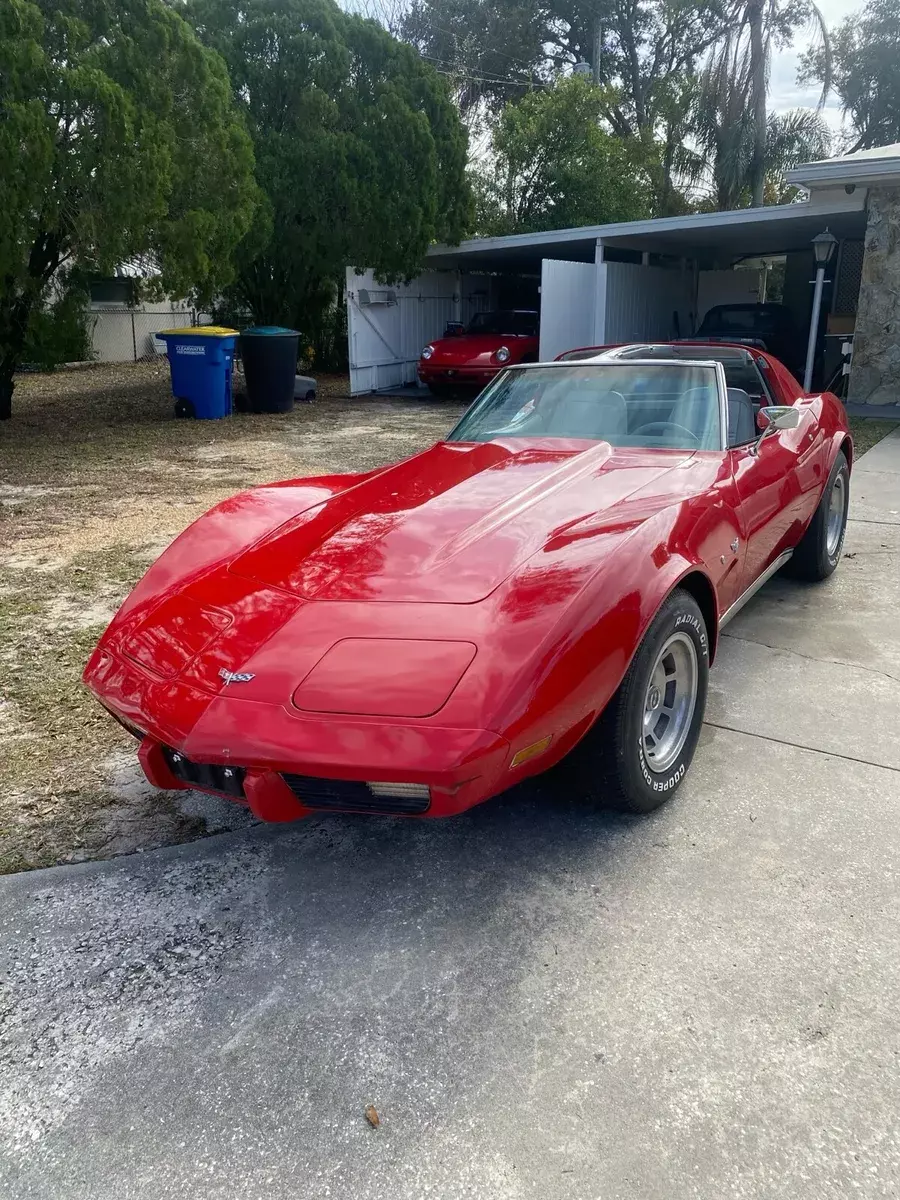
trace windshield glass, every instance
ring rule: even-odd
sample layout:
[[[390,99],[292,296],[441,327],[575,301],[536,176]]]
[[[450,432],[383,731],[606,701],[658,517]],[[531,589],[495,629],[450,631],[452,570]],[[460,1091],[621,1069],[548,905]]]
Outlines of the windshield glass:
[[[604,440],[618,447],[646,447],[713,450],[722,448],[717,377],[713,366],[690,363],[605,362],[510,369],[489,385],[451,433],[448,441],[485,441],[508,437]]]
[[[538,317],[536,312],[508,310],[501,310],[496,312],[478,313],[470,321],[467,332],[480,334],[515,335],[533,336],[537,333]]]
[[[636,358],[651,359],[656,358],[714,360],[722,363],[727,387],[745,390],[756,403],[768,403],[768,394],[750,353],[732,348],[712,345],[688,345],[651,344],[631,346],[614,352],[620,359]]]

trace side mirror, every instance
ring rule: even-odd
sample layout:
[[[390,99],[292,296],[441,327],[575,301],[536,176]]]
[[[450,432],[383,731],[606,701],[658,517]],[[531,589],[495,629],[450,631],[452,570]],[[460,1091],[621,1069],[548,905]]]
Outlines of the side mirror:
[[[794,406],[772,406],[763,408],[759,412],[757,418],[757,427],[760,431],[759,436],[752,449],[751,453],[758,454],[762,442],[769,436],[777,432],[795,429],[799,426],[801,413],[799,409]]]
[[[443,337],[455,337],[462,336],[464,330],[464,326],[462,323],[452,322],[447,322]]]

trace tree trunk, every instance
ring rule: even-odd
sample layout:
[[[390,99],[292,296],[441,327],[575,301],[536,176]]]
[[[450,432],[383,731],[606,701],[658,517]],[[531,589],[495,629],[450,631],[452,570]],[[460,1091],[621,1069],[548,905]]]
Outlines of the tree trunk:
[[[14,374],[21,361],[25,346],[26,333],[31,309],[31,304],[27,296],[20,296],[0,304],[0,420],[10,419],[12,412],[12,398],[14,387]]]
[[[766,87],[766,69],[763,27],[763,0],[755,0],[747,9],[747,16],[750,33],[751,61],[751,101],[753,113],[753,150],[750,169],[751,203],[753,207],[762,207],[764,203],[764,194],[766,159],[767,106]]]

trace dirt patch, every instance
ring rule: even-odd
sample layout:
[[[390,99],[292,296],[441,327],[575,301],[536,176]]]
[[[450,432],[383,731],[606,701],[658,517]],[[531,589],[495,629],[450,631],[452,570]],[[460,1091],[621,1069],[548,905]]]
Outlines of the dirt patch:
[[[135,772],[134,743],[85,693],[79,681],[84,662],[106,623],[150,562],[191,522],[213,504],[247,487],[278,479],[372,468],[414,452],[441,437],[463,409],[459,404],[396,398],[349,400],[346,377],[319,378],[319,401],[286,414],[238,415],[221,422],[175,421],[165,361],[22,377],[14,395],[14,417],[0,432],[0,872],[112,855],[182,841],[247,823],[246,811],[226,802],[210,802],[194,793],[161,793],[147,787]]]

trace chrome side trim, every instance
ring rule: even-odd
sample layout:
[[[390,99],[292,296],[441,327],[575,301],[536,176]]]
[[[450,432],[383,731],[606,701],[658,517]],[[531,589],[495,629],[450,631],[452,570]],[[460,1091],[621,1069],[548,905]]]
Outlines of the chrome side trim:
[[[768,566],[763,572],[737,599],[725,612],[720,619],[719,624],[720,632],[733,617],[737,615],[746,604],[792,556],[794,550],[788,550],[783,553]]]

